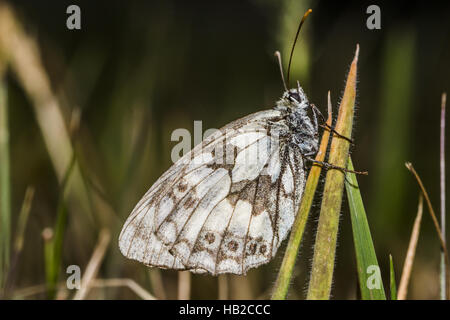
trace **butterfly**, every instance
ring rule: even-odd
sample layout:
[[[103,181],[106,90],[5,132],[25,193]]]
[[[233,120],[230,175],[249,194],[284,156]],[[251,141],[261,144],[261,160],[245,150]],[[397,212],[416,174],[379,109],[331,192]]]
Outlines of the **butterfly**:
[[[127,257],[150,266],[197,272],[208,272],[214,275],[224,273],[245,274],[248,269],[268,262],[272,259],[291,228],[303,193],[306,172],[303,158],[316,154],[318,147],[318,130],[317,117],[309,115],[309,110],[313,110],[303,90],[299,87],[285,92],[273,109],[255,113],[230,123],[207,138],[180,159],[159,178],[138,203],[125,223],[119,238],[119,246],[122,253]]]
[[[291,228],[303,193],[305,178],[304,158],[316,154],[318,146],[318,127],[316,117],[310,117],[308,111],[312,109],[303,90],[299,87],[285,92],[273,109],[255,113],[230,123],[207,138],[180,159],[159,178],[138,203],[126,221],[119,238],[119,245],[122,255],[150,266],[197,272],[208,272],[214,275],[225,273],[245,274],[248,269],[268,262],[272,259]]]
[[[119,247],[123,255],[130,259],[139,261],[149,266],[217,275],[222,273],[245,274],[250,269],[269,262],[275,255],[282,242],[287,236],[291,228],[303,194],[306,178],[305,160],[309,159],[317,152],[319,140],[317,114],[318,110],[310,103],[300,85],[288,90],[281,71],[285,91],[273,108],[252,114],[228,124],[204,140],[171,166],[153,185],[138,203],[126,221],[119,237]],[[299,26],[299,30],[304,20],[306,14]],[[278,56],[281,70],[281,60]]]

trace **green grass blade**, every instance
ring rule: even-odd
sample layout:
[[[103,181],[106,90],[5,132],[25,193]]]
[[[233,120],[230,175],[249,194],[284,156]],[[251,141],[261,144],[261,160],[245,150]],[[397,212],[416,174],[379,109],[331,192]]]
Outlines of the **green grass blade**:
[[[46,277],[47,293],[48,299],[52,299],[55,297],[58,280],[61,267],[61,260],[63,243],[65,230],[67,217],[67,209],[65,203],[61,202],[58,209],[58,215],[54,230],[49,228],[45,228],[43,237],[44,239],[44,253]]]
[[[359,281],[362,300],[386,300],[381,274],[374,248],[368,222],[366,215],[364,206],[355,173],[346,173],[347,178],[345,183],[350,211],[357,265],[357,270]],[[351,159],[349,156],[348,167],[349,170],[354,170]]]
[[[67,205],[66,205],[68,194],[68,182],[75,167],[76,161],[75,153],[73,154],[72,159],[62,182],[60,198],[58,206],[57,219],[55,225],[54,232],[51,232],[51,236],[44,236],[44,249],[46,273],[47,295],[49,299],[53,299],[55,297],[57,284],[61,267],[62,253],[64,237],[67,219]]]
[[[58,215],[54,231],[54,236],[52,240],[52,264],[51,269],[50,267],[51,272],[49,276],[49,288],[48,293],[49,298],[54,298],[56,293],[56,288],[58,281],[61,268],[62,253],[64,237],[66,227],[67,215],[67,208],[64,200],[59,204]]]
[[[326,181],[324,187],[319,220],[315,243],[312,268],[308,291],[307,298],[315,300],[322,299],[329,299],[331,290],[333,276],[337,237],[345,176],[341,170],[328,170],[326,177]],[[336,122],[335,130],[344,136],[351,137],[353,121],[356,90],[356,83],[357,65],[359,50],[359,46],[357,46],[354,58],[348,74],[344,94],[339,109],[338,118]],[[334,136],[331,143],[329,158],[329,164],[339,167],[345,167],[348,159],[349,143],[347,140]]]
[[[392,255],[389,255],[390,265],[390,290],[391,300],[397,300],[397,287],[395,277],[395,273],[394,266],[393,262]]]
[[[0,70],[0,233],[0,288],[3,288],[7,273],[10,260],[11,223],[11,208],[10,171],[9,138],[8,116],[7,95],[6,83],[4,79],[2,70]]]

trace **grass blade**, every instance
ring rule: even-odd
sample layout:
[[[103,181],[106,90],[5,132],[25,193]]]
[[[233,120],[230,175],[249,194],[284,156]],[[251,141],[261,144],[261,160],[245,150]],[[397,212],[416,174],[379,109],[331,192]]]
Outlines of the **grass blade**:
[[[389,255],[390,267],[390,290],[391,300],[397,300],[397,289],[395,277],[395,273],[394,266],[393,262],[392,255]]]
[[[446,218],[445,214],[446,210],[445,199],[446,201],[445,192],[445,128],[445,124],[446,102],[446,93],[443,93],[441,100],[441,110],[440,133],[440,198],[441,220],[441,231],[444,241],[446,241]],[[440,277],[441,300],[446,300],[448,296],[447,296],[445,288],[446,288],[446,277],[445,256],[443,252],[441,252]]]
[[[290,237],[283,260],[277,278],[272,296],[272,299],[277,300],[285,299],[287,295],[293,271],[306,224],[314,196],[320,176],[321,170],[321,166],[313,165],[309,173],[305,187],[305,189],[296,218],[291,232]],[[316,156],[316,161],[323,161],[325,157],[330,134],[329,130],[325,130],[323,134],[319,150]],[[330,93],[328,93],[328,117],[327,124],[331,125],[332,118],[331,109]]]
[[[3,75],[3,65],[0,65],[0,233],[0,288],[3,288],[6,277],[8,271],[10,256],[11,226],[11,208],[10,171],[9,138],[8,114],[7,97],[7,90],[5,81]]]
[[[324,188],[318,227],[315,244],[311,275],[307,297],[307,299],[329,299],[333,275],[337,235],[344,183],[344,173],[339,170],[329,170],[326,176],[326,180]],[[351,65],[347,80],[343,98],[340,105],[338,117],[336,124],[335,130],[344,136],[351,137],[356,91],[356,78],[359,49],[359,44],[356,49],[355,56]],[[347,140],[336,137],[333,137],[330,150],[329,161],[330,164],[341,167],[346,167],[348,158],[349,144]]]
[[[361,296],[363,300],[386,300],[382,279],[374,247],[366,214],[355,173],[347,173],[346,189],[350,210],[355,250],[356,255],[357,267]],[[354,170],[351,159],[349,157],[348,170]]]
[[[411,235],[407,253],[404,264],[401,277],[398,294],[398,300],[405,300],[407,295],[407,289],[409,282],[418,241],[421,223],[423,211],[423,197],[420,193],[419,200],[418,209]]]
[[[51,240],[51,247],[52,245],[51,254],[51,265],[50,272],[48,280],[49,288],[48,294],[49,298],[54,298],[56,293],[56,289],[59,277],[61,266],[63,244],[65,231],[66,227],[67,217],[67,208],[66,204],[64,200],[62,200],[59,205],[57,220],[55,226],[54,231],[54,235]]]
[[[53,299],[55,297],[61,264],[63,244],[67,220],[67,208],[68,186],[68,182],[75,167],[76,161],[75,153],[73,156],[62,182],[60,197],[58,205],[57,217],[54,229],[50,229],[51,233],[47,231],[47,236],[43,232],[44,242],[45,261],[46,273],[46,278],[48,290],[47,295],[49,299]]]

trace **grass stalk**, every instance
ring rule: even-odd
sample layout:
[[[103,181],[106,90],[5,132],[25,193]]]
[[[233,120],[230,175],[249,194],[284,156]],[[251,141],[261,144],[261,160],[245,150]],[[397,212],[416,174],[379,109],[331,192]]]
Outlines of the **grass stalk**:
[[[329,170],[326,176],[326,180],[324,188],[318,227],[315,244],[312,268],[307,297],[307,299],[329,299],[330,295],[333,275],[337,235],[339,223],[339,215],[341,207],[345,176],[343,172],[339,170]],[[342,101],[340,105],[338,117],[335,128],[342,136],[351,137],[353,121],[356,90],[356,83],[357,65],[359,50],[359,45],[357,45],[355,55],[350,68]],[[332,140],[329,158],[329,163],[336,166],[342,167],[346,167],[348,159],[349,143],[347,140],[334,136]]]
[[[405,300],[407,296],[407,290],[412,269],[416,250],[417,245],[419,237],[421,223],[423,212],[423,197],[420,193],[418,208],[417,213],[411,235],[407,253],[403,267],[397,298],[399,300]]]
[[[178,300],[188,300],[190,299],[191,291],[191,273],[188,271],[179,271],[178,274]]]
[[[60,188],[60,194],[58,206],[56,222],[51,234],[51,237],[44,237],[45,266],[46,268],[46,278],[48,289],[48,293],[47,295],[49,299],[54,299],[56,292],[56,286],[58,281],[62,257],[63,244],[67,221],[67,208],[68,182],[75,167],[76,159],[74,154],[68,168],[67,169]]]
[[[6,82],[3,76],[3,64],[0,68],[0,150],[0,233],[0,288],[3,288],[6,278],[10,261],[11,222],[11,195],[10,172],[10,159],[9,132],[8,117],[7,94]]]
[[[309,173],[302,198],[296,218],[294,222],[286,250],[277,278],[272,295],[272,299],[277,300],[282,300],[286,298],[291,280],[293,271],[300,246],[311,207],[314,196],[320,176],[321,170],[322,169],[320,165],[313,165]],[[328,144],[330,134],[329,130],[325,130],[322,137],[318,153],[317,154],[315,160],[320,161],[324,161]],[[328,117],[327,124],[331,126],[332,119],[330,94],[328,91]]]
[[[57,220],[54,229],[52,229],[53,233],[51,239],[47,245],[49,246],[47,254],[48,254],[47,260],[50,265],[46,268],[49,268],[47,280],[48,288],[48,299],[54,299],[56,292],[56,287],[59,277],[61,267],[62,255],[63,244],[65,231],[66,227],[67,217],[67,209],[66,204],[63,199],[58,206],[57,216]]]
[[[110,242],[111,237],[110,232],[106,229],[102,229],[100,232],[98,241],[90,260],[88,264],[85,269],[83,277],[81,281],[81,288],[76,293],[73,299],[76,300],[81,300],[85,299],[88,293],[90,288],[98,273],[99,269],[104,257]]]
[[[390,292],[391,300],[397,300],[397,289],[396,282],[394,265],[392,256],[390,253],[389,257],[390,271]]]
[[[443,93],[441,99],[441,108],[440,131],[440,200],[441,222],[441,231],[444,242],[446,241],[446,204],[445,189],[446,191],[445,182],[445,128],[446,120],[445,122],[446,104],[446,93]],[[446,300],[448,296],[445,289],[446,277],[445,256],[444,252],[441,252],[440,271],[440,294],[441,300]]]
[[[228,280],[228,276],[227,274],[223,274],[218,276],[218,300],[227,300],[229,296]]]

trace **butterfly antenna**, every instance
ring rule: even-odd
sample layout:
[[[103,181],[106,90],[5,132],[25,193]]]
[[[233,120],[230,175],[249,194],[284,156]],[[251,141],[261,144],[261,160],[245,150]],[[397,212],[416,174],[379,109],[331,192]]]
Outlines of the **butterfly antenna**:
[[[298,37],[300,31],[303,24],[308,16],[312,11],[311,9],[308,9],[306,13],[304,15],[299,25],[292,47],[290,54],[288,66],[287,79],[287,83],[289,83],[290,77],[290,68],[293,55],[293,54]]]
[[[276,50],[275,55],[277,58],[281,75],[282,81],[286,92],[287,90],[288,92],[287,86],[285,81],[284,76],[282,65],[280,52]]]

